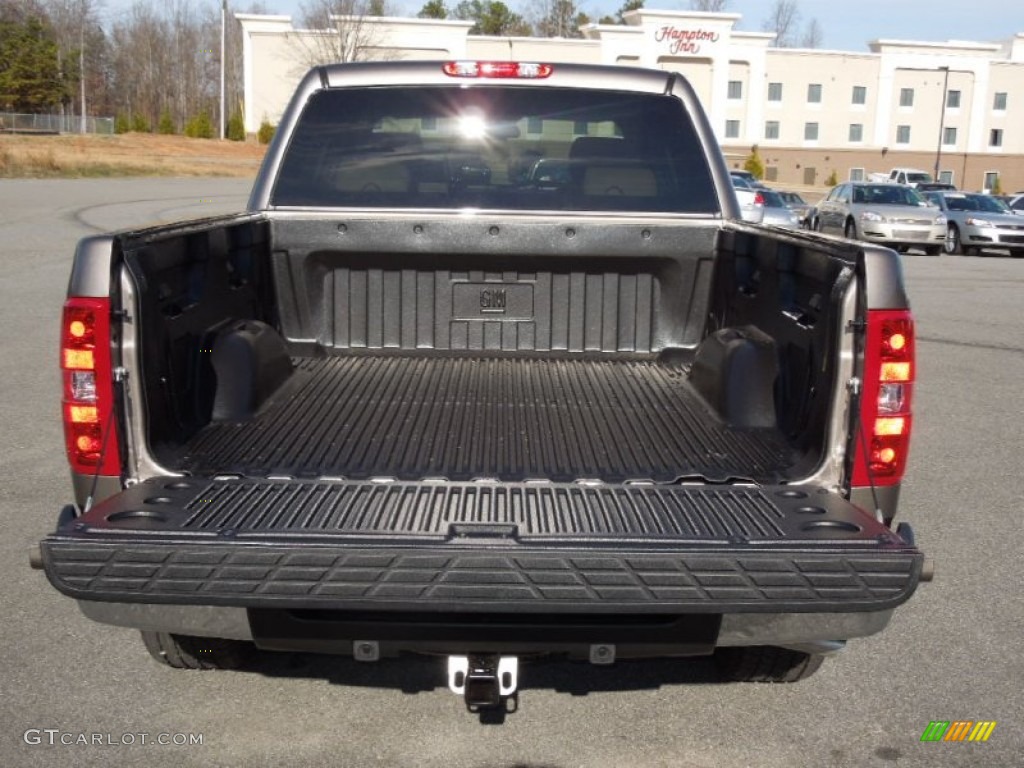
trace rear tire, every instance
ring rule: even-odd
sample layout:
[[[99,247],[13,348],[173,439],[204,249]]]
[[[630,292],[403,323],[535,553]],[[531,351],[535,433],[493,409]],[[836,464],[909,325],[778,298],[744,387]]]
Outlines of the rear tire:
[[[771,646],[752,646],[748,647],[723,647],[715,650],[714,661],[722,678],[729,681],[743,682],[792,683],[808,678],[819,669],[825,657],[819,654],[812,654]]]
[[[151,656],[157,661],[176,669],[208,670],[215,669],[237,669],[245,665],[253,655],[254,647],[251,643],[235,640],[199,637],[158,632],[141,631],[142,639]]]
[[[844,230],[844,235],[846,239],[853,240],[857,240],[856,226],[854,222],[851,220],[846,223]]]

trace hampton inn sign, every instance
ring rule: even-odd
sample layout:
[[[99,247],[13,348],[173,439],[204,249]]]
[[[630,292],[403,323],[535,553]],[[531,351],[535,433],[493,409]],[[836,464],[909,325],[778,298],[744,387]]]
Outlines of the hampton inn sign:
[[[701,53],[702,47],[705,43],[717,43],[720,38],[719,32],[704,28],[682,28],[669,25],[665,25],[656,29],[654,35],[655,42],[661,45],[669,55],[696,55]]]

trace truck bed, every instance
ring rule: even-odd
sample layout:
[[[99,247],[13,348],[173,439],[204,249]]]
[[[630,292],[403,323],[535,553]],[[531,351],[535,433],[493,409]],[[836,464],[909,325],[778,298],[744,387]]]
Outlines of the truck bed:
[[[423,479],[569,482],[579,480],[672,482],[687,478],[723,481],[740,478],[769,484],[783,479],[795,459],[778,429],[732,427],[720,420],[688,383],[685,366],[652,360],[618,360],[350,355],[341,357],[298,360],[291,380],[250,421],[210,423],[187,444],[178,468],[190,473],[253,476]]]

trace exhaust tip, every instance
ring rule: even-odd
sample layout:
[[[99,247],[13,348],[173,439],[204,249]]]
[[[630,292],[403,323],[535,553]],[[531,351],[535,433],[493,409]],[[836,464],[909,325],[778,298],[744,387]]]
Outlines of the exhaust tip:
[[[934,560],[931,558],[925,558],[923,563],[919,581],[923,583],[932,582],[934,578]]]
[[[34,570],[43,570],[44,568],[40,545],[37,544],[29,548],[29,565]]]

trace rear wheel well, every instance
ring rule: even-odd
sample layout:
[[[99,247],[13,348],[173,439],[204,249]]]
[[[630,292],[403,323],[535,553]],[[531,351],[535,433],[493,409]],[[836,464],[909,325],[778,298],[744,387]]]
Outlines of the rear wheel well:
[[[244,641],[179,635],[163,632],[141,631],[142,639],[151,656],[159,662],[176,669],[208,670],[215,669],[237,669],[243,667],[250,659],[255,648],[252,644]]]
[[[771,646],[751,646],[747,647],[723,647],[716,649],[713,659],[718,670],[724,679],[737,682],[753,682],[786,683],[797,682],[813,675],[821,665],[825,657],[819,654],[813,654]]]

